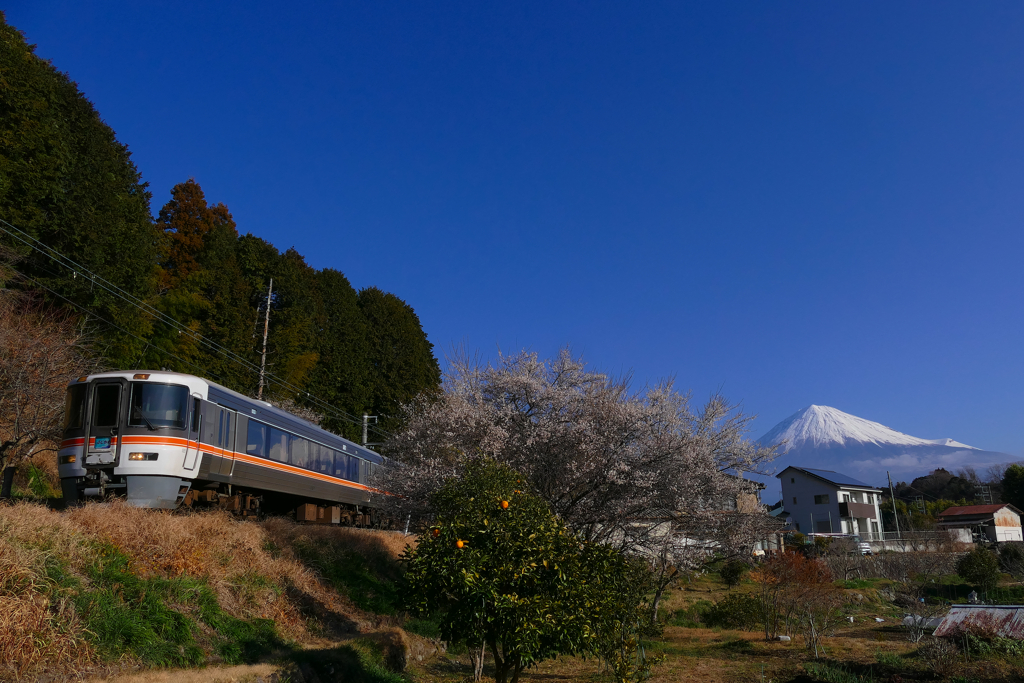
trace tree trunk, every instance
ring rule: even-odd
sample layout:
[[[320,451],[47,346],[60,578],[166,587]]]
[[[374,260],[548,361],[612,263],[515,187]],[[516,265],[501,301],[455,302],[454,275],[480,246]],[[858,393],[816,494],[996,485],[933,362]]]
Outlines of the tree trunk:
[[[496,641],[492,640],[489,644],[492,651],[492,656],[494,660],[495,672],[495,683],[506,683],[508,668],[507,661],[501,657]]]
[[[480,681],[482,677],[483,668],[486,649],[486,642],[482,642],[479,648],[471,647],[470,650],[470,655],[474,670],[474,681]]]
[[[11,499],[11,491],[16,468],[12,466],[8,466],[3,471],[2,487],[0,487],[0,499]]]

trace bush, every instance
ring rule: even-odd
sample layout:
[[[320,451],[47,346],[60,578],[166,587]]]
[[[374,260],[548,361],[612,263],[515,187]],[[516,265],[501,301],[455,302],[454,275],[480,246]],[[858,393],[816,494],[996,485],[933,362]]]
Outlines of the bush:
[[[978,548],[961,558],[956,565],[957,574],[970,583],[986,591],[993,589],[997,585],[999,577],[999,560],[995,554],[982,548]]]
[[[700,628],[708,625],[706,621],[707,615],[715,608],[715,604],[710,601],[701,599],[684,609],[676,610],[668,620],[668,624],[674,626],[690,628]]]
[[[1012,575],[1016,578],[1020,579],[1024,578],[1024,543],[1018,542],[1008,542],[1001,545],[999,551],[999,564],[1002,570]]]
[[[712,607],[704,616],[704,623],[712,627],[749,630],[756,629],[761,622],[761,608],[759,600],[754,595],[737,593],[728,595]]]
[[[722,567],[719,572],[721,579],[731,588],[739,583],[744,573],[748,571],[749,567],[747,563],[737,559],[733,559],[725,563]]]

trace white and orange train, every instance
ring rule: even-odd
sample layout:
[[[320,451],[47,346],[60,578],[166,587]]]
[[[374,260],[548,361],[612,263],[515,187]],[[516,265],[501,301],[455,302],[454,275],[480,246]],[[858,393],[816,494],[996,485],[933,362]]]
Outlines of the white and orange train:
[[[263,500],[279,510],[297,508],[306,520],[370,524],[374,501],[381,492],[367,485],[375,469],[384,463],[381,455],[286,412],[193,375],[159,371],[126,371],[87,375],[68,385],[65,428],[57,461],[65,503],[122,494],[134,506],[170,509],[199,502],[217,504],[241,514],[252,514]],[[320,520],[307,518],[318,513]]]

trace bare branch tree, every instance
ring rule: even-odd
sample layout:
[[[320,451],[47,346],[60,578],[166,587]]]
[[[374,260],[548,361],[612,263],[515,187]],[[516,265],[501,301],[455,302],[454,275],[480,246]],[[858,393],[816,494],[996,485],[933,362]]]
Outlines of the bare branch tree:
[[[58,449],[63,421],[66,388],[70,380],[92,367],[77,319],[69,313],[41,305],[25,294],[11,289],[0,290],[0,468],[5,468],[4,485],[1,495],[8,496],[13,469],[19,462],[37,452]]]

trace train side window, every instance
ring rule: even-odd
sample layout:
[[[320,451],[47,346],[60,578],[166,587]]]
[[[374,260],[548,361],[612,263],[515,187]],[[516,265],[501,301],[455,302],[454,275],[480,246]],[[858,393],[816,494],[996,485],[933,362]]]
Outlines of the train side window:
[[[271,460],[288,463],[288,446],[289,434],[281,430],[271,427],[268,440],[268,455]]]
[[[331,474],[333,471],[333,451],[325,446],[320,446],[320,459],[318,465],[318,471],[322,473]]]
[[[198,432],[199,430],[201,419],[201,399],[198,398],[194,399],[192,416],[191,429],[192,432]]]
[[[361,459],[353,456],[350,456],[348,460],[348,470],[346,478],[351,481],[359,482],[359,474]]]
[[[251,455],[266,457],[267,450],[266,447],[268,426],[250,419],[248,423],[248,435],[246,452]]]
[[[347,474],[347,461],[348,457],[345,453],[336,451],[334,461],[334,475],[337,477],[345,478]]]
[[[308,459],[304,467],[315,472],[317,469],[319,460],[322,456],[322,450],[324,447],[317,443],[313,442],[307,442],[309,454]]]
[[[307,468],[309,463],[311,447],[315,448],[316,444],[312,444],[305,439],[292,437],[290,440],[290,446],[291,464],[298,467]]]

